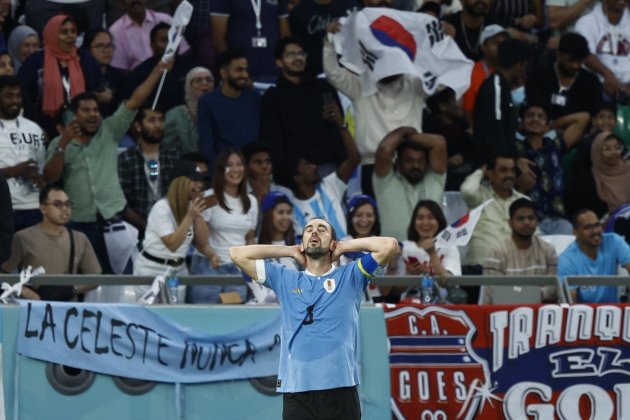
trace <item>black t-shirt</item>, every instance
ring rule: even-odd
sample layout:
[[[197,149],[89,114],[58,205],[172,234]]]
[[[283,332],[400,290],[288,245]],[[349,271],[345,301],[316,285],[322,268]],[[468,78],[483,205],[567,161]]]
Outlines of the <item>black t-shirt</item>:
[[[487,16],[484,20],[484,24],[478,28],[472,29],[465,27],[462,20],[462,11],[446,16],[443,20],[452,25],[456,31],[455,41],[465,56],[474,61],[480,60],[483,56],[479,43],[479,37],[484,27],[497,23],[492,19]]]
[[[329,23],[333,20],[340,17],[345,16],[347,11],[361,6],[357,0],[335,0],[328,4],[319,4],[312,0],[301,0],[299,4],[293,9],[289,15],[289,22],[292,34],[301,39],[304,43],[306,52],[308,53],[307,68],[313,75],[317,75],[323,72],[322,59],[323,39],[326,33],[326,29]]]
[[[580,70],[576,79],[569,89],[561,92],[556,72],[553,66],[538,70],[528,80],[526,86],[526,97],[530,100],[535,98],[546,103],[550,112],[550,119],[555,119],[570,114],[578,112],[588,112],[592,114],[596,109],[602,100],[602,85],[597,77],[590,72],[584,69]]]

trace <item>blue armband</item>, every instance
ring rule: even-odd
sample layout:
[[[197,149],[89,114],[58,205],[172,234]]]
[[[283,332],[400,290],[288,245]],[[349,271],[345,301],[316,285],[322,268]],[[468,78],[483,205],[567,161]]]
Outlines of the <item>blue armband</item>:
[[[359,259],[357,263],[359,268],[362,273],[368,277],[374,277],[379,267],[379,265],[373,257],[371,253],[368,253]]]

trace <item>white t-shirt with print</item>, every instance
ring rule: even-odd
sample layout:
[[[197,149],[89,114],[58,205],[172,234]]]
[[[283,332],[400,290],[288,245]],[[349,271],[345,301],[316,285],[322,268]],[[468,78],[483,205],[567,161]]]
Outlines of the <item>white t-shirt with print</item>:
[[[194,236],[194,232],[192,226],[187,230],[184,241],[180,245],[174,252],[168,249],[160,238],[174,233],[178,226],[173,213],[166,198],[157,201],[151,209],[147,221],[147,225],[143,242],[143,250],[154,256],[161,258],[170,259],[185,258],[186,254]]]
[[[39,173],[42,173],[45,162],[45,135],[42,129],[34,122],[22,117],[18,117],[13,120],[0,120],[0,168],[8,168],[31,159],[37,162]],[[16,178],[12,177],[7,179],[10,191],[14,210],[27,210],[39,208],[39,188],[33,186],[30,179]]]

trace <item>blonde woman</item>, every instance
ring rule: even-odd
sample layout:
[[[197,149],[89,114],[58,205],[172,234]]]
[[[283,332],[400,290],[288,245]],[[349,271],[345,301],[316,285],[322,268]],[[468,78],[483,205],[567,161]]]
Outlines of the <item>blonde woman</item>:
[[[184,176],[179,176],[171,182],[166,197],[157,201],[152,208],[148,217],[142,251],[134,263],[134,275],[140,275],[151,276],[162,275],[169,271],[176,276],[188,275],[188,271],[185,262],[185,258],[190,245],[194,238],[198,251],[207,256],[212,256],[208,246],[208,230],[207,225],[201,216],[206,207],[206,203],[201,195],[204,186],[202,181]],[[137,286],[136,291],[136,299],[148,290],[148,286]],[[185,288],[181,285],[177,298],[177,302],[184,302]]]

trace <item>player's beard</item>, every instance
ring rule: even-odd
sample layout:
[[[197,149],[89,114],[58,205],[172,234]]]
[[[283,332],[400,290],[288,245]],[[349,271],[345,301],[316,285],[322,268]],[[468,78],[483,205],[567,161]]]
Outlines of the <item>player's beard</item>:
[[[307,247],[305,253],[308,257],[316,260],[321,258],[324,256],[328,255],[330,251],[326,248],[320,247]]]

